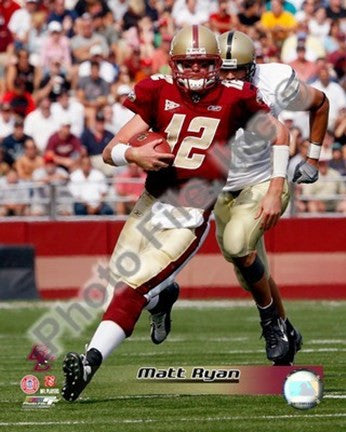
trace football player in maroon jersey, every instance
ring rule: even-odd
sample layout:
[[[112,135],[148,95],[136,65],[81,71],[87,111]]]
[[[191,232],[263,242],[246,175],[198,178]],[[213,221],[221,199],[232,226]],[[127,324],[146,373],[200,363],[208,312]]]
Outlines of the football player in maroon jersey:
[[[161,319],[166,331],[170,324],[170,310],[178,294],[176,290],[167,301],[163,311],[159,293],[172,283],[176,275],[195,253],[207,235],[210,215],[217,196],[226,179],[229,163],[227,156],[227,144],[239,128],[248,126],[255,130],[261,125],[267,124],[262,132],[265,136],[270,131],[273,145],[288,147],[288,129],[268,114],[269,109],[259,96],[254,85],[240,81],[220,82],[219,75],[221,61],[218,43],[213,33],[205,27],[193,25],[182,28],[173,39],[170,52],[172,76],[155,75],[138,83],[124,104],[136,114],[117,134],[104,150],[103,156],[106,163],[117,166],[135,163],[148,172],[145,189],[128,218],[117,241],[109,266],[110,272],[109,288],[112,292],[108,306],[98,327],[88,346],[86,354],[68,353],[65,358],[63,367],[65,379],[62,395],[67,401],[74,401],[89,382],[101,363],[125,338],[130,336],[144,307]],[[140,147],[132,147],[127,144],[133,135],[150,130],[163,134],[170,146],[172,153],[158,153],[154,148],[161,141],[156,139]],[[278,356],[285,355],[288,349],[283,328],[278,336]],[[160,330],[158,326],[151,339],[160,343]],[[283,152],[287,155],[280,163],[286,171],[289,152]],[[258,121],[254,114],[267,117]]]

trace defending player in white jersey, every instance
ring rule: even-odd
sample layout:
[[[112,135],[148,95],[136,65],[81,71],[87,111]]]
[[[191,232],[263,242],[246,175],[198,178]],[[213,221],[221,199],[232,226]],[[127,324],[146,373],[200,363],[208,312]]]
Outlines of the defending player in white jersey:
[[[289,196],[284,164],[280,173],[272,171],[272,160],[282,159],[282,149],[272,147],[269,141],[260,141],[251,133],[244,130],[239,130],[232,145],[232,156],[227,183],[219,197],[214,209],[217,227],[217,239],[225,259],[234,264],[235,270],[242,287],[250,291],[258,307],[264,334],[273,330],[268,323],[281,317],[285,321],[290,342],[290,350],[286,358],[274,362],[275,365],[292,364],[296,352],[300,349],[302,337],[287,319],[279,290],[270,274],[263,238],[264,231],[275,226],[288,203]],[[315,182],[318,177],[318,161],[322,143],[327,127],[329,104],[325,94],[298,81],[293,69],[287,65],[276,63],[256,65],[255,60],[255,49],[252,40],[245,34],[239,31],[223,33],[219,38],[221,56],[223,61],[221,75],[224,79],[250,81],[259,89],[265,101],[276,117],[283,109],[302,111],[306,110],[310,112],[310,146],[307,160],[302,162],[297,166],[294,177],[294,181],[305,183]],[[278,177],[274,186],[270,180],[274,177]]]

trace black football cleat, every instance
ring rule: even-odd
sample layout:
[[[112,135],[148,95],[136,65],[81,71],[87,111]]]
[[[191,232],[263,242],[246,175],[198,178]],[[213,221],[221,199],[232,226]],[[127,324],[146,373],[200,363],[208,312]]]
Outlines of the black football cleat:
[[[289,342],[286,325],[284,321],[279,316],[274,316],[274,317],[261,321],[262,331],[262,335],[266,342],[266,350],[267,358],[272,361],[275,362],[282,360],[286,358],[289,352]]]
[[[90,381],[102,362],[102,354],[96,349],[93,348],[88,351],[86,355],[72,352],[67,353],[63,362],[63,370],[65,379],[61,394],[65,400],[72,402],[76,400]]]
[[[179,294],[179,286],[177,283],[173,283],[163,290],[159,295],[159,300],[157,305],[150,311],[151,331],[151,339],[154,344],[159,344],[163,342],[167,337],[171,330],[171,312],[173,305],[178,298]]]
[[[289,341],[289,351],[285,358],[273,362],[273,366],[292,366],[294,363],[294,359],[297,352],[301,349],[303,342],[302,336],[298,330],[294,328],[288,319],[285,320],[286,324],[287,334]]]

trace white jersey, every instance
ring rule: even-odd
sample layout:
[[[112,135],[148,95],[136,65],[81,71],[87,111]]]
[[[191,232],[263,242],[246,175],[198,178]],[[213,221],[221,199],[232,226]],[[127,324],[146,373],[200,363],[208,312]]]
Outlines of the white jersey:
[[[245,187],[266,181],[270,179],[272,171],[271,154],[271,142],[259,139],[254,134],[241,128],[236,134],[235,139],[232,143],[232,150],[231,165],[228,174],[228,178],[224,190],[227,191],[235,191],[243,189]],[[289,65],[275,63],[256,65],[255,73],[253,77],[252,82],[259,90],[264,100],[270,108],[273,115],[277,117],[279,114],[296,95],[299,87],[299,82],[293,69]]]

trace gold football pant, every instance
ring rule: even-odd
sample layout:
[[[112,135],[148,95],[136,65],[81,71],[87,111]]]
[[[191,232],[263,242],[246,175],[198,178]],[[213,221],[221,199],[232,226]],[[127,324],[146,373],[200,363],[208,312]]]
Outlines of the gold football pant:
[[[110,272],[111,280],[108,288],[112,293],[114,286],[118,283],[123,283],[135,289],[140,288],[141,293],[146,293],[148,298],[156,295],[173,281],[176,274],[181,270],[197,251],[207,234],[209,226],[208,220],[209,214],[204,215],[202,225],[196,228],[185,228],[180,226],[166,229],[152,223],[152,206],[157,200],[145,191],[139,199],[128,218],[120,234],[110,261]]]
[[[229,192],[222,192],[219,196],[214,208],[214,212],[216,224],[217,240],[222,253],[226,260],[233,263],[233,258],[246,256],[251,252],[256,251],[265,268],[266,275],[269,279],[269,266],[263,236],[263,230],[260,225],[262,217],[255,219],[261,201],[265,195],[269,187],[270,181],[268,181],[251,186],[245,187],[236,198]],[[282,205],[281,214],[286,210],[289,199],[288,185],[286,181],[282,197]],[[235,265],[235,273],[241,285],[244,289],[249,290],[249,287]]]

